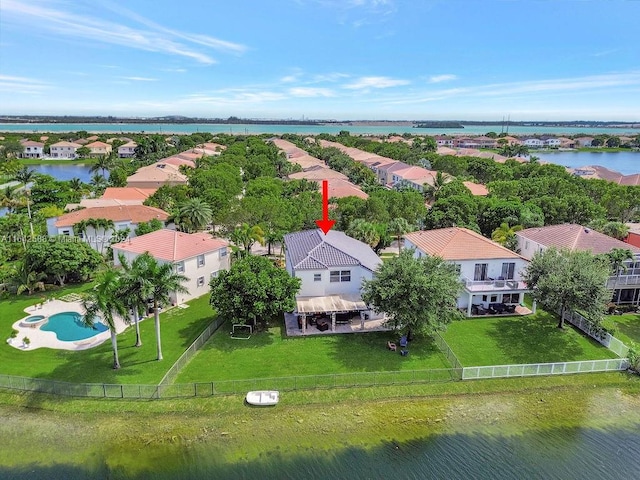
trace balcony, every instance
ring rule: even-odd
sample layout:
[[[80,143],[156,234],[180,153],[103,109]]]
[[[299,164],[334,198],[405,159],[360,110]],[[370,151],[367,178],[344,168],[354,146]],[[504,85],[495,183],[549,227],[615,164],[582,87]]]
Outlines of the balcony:
[[[610,277],[607,283],[607,288],[610,289],[617,288],[621,288],[629,286],[636,286],[640,287],[640,275],[622,275],[616,280],[615,276]]]
[[[527,290],[527,286],[525,282],[517,280],[498,280],[490,279],[482,281],[474,281],[465,277],[461,277],[466,289],[470,292],[497,292],[518,291]]]

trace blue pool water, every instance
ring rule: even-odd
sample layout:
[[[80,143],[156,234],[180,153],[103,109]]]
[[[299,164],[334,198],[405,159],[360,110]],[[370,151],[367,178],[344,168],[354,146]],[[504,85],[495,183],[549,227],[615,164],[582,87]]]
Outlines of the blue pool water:
[[[74,341],[87,339],[97,335],[107,330],[107,326],[98,321],[95,322],[93,328],[87,327],[82,323],[82,316],[79,312],[63,312],[56,314],[50,316],[46,324],[43,325],[39,328],[44,331],[50,331],[54,332],[59,340],[64,341]]]
[[[44,319],[44,316],[42,315],[35,315],[29,317],[22,321],[25,323],[36,323]]]

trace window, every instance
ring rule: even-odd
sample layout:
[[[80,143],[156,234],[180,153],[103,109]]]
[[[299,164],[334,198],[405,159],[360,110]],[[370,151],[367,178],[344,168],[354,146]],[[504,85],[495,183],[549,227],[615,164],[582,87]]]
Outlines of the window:
[[[202,277],[198,277],[197,282],[197,286],[199,287],[203,286],[205,282],[204,281],[204,276],[200,276]]]
[[[211,272],[210,277],[212,279],[218,277],[219,273],[219,271],[213,271],[215,272]]]
[[[177,273],[184,273],[185,269],[185,266],[183,261],[181,262],[176,263],[176,269]]]
[[[487,279],[487,265],[488,264],[485,263],[481,264],[475,264],[474,279],[474,281],[483,281]]]
[[[69,236],[70,234],[70,230],[64,230],[63,229],[62,234],[65,235]]]
[[[335,270],[337,271],[330,271],[330,281],[331,283],[340,282],[350,282],[351,280],[351,274],[350,270],[345,270],[339,271]]]
[[[525,241],[525,250],[528,250],[529,248],[529,241],[527,241],[529,240]]]
[[[198,255],[197,260],[197,267],[203,267],[205,264],[205,256],[203,253],[202,255]]]
[[[321,279],[322,275],[319,273],[315,274],[314,275],[314,282],[317,282],[321,281],[322,277]]]
[[[519,303],[520,295],[516,293],[512,294],[504,294],[502,297],[502,302],[504,303],[508,303],[515,304]]]
[[[220,258],[228,256],[227,255],[227,248],[225,247],[219,251],[219,254]]]
[[[498,299],[497,295],[491,295],[490,298],[490,302],[493,303],[497,302],[497,297]]]
[[[508,280],[512,280],[514,277],[515,266],[515,262],[506,262],[502,264],[502,269],[501,273],[502,279]]]

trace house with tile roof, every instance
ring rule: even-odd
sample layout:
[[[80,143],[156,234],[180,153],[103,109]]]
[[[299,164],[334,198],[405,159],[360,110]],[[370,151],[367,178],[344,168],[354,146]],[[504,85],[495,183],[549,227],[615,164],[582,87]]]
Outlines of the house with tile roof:
[[[370,319],[379,316],[362,301],[361,292],[363,281],[372,279],[375,271],[381,263],[380,259],[367,244],[354,239],[339,231],[331,230],[325,235],[321,230],[308,230],[288,234],[284,236],[286,268],[290,275],[301,279],[301,287],[296,298],[296,314],[301,317],[301,328],[304,333],[307,327],[306,317],[314,315],[329,315],[331,319],[331,331],[335,331],[336,313],[361,312],[364,319],[365,313]]]
[[[76,158],[76,150],[82,146],[77,143],[64,141],[60,141],[51,145],[49,157],[55,159],[72,159]]]
[[[516,232],[519,250],[525,258],[530,259],[537,253],[551,247],[573,251],[589,251],[596,255],[607,254],[616,248],[627,249],[631,251],[634,258],[625,262],[625,268],[618,277],[612,274],[607,283],[607,287],[612,290],[612,301],[619,303],[632,304],[640,301],[640,247],[613,238],[589,228],[576,224],[560,224],[526,229]]]
[[[418,258],[425,256],[437,256],[457,265],[464,288],[458,299],[458,308],[465,311],[468,317],[487,311],[497,304],[506,305],[508,310],[515,311],[524,300],[524,294],[529,291],[522,278],[528,262],[524,257],[469,229],[458,227],[413,232],[404,235],[404,249],[414,249],[414,255]]]
[[[358,197],[366,200],[369,196],[359,187],[348,180],[338,179],[328,180],[328,194],[329,198],[342,198],[352,196]],[[321,183],[318,183],[318,191],[322,193],[322,187]]]
[[[21,140],[20,143],[23,147],[23,151],[20,155],[21,158],[43,158],[44,154],[44,143],[28,140]]]
[[[141,204],[149,197],[154,194],[157,189],[155,188],[120,187],[107,187],[101,197],[103,199],[114,199],[124,201],[134,201]]]
[[[135,173],[127,178],[127,187],[143,188],[147,189],[152,188],[158,188],[164,185],[186,185],[188,182],[187,176],[179,171],[179,166],[160,161],[148,166],[139,168]]]
[[[218,276],[221,271],[229,269],[230,265],[227,241],[202,232],[192,234],[166,229],[162,229],[112,245],[114,265],[120,265],[119,257],[121,253],[130,264],[137,256],[147,252],[160,263],[168,263],[173,265],[175,272],[184,275],[188,280],[182,285],[187,289],[187,293],[177,292],[170,292],[169,296],[172,304],[177,305],[206,294],[210,293],[209,283],[211,279]]]
[[[128,142],[118,147],[117,151],[119,158],[131,158],[135,156],[135,148],[137,147],[137,143],[133,141],[128,141]]]
[[[112,146],[107,143],[99,141],[95,141],[85,145],[90,151],[89,155],[94,157],[103,156],[109,155],[112,151]]]
[[[59,235],[76,236],[88,243],[93,248],[101,253],[105,252],[110,243],[120,231],[129,231],[125,238],[135,237],[135,230],[139,223],[146,222],[156,219],[165,222],[169,219],[169,214],[158,208],[141,205],[111,205],[95,207],[85,208],[67,213],[60,216],[47,219],[47,233],[51,236]],[[113,222],[113,227],[100,225],[100,220]],[[79,231],[78,224],[85,226],[84,231]]]

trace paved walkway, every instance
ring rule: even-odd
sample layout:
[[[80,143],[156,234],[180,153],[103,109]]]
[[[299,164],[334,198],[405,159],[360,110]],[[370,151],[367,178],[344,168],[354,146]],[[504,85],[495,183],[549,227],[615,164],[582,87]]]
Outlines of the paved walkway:
[[[12,347],[22,350],[31,350],[39,348],[48,348],[68,350],[83,350],[94,347],[101,344],[110,339],[110,334],[108,330],[90,338],[76,341],[62,341],[57,338],[55,332],[43,331],[37,325],[31,326],[24,326],[20,324],[29,316],[40,315],[47,317],[57,313],[66,312],[73,312],[84,313],[84,309],[79,301],[66,302],[61,300],[55,300],[51,300],[40,305],[38,304],[24,309],[27,315],[13,324],[13,328],[18,331],[17,337],[8,341]],[[116,330],[118,334],[126,329],[127,325],[120,319],[116,319]],[[22,341],[23,337],[28,337],[30,341],[29,345],[25,346]]]

